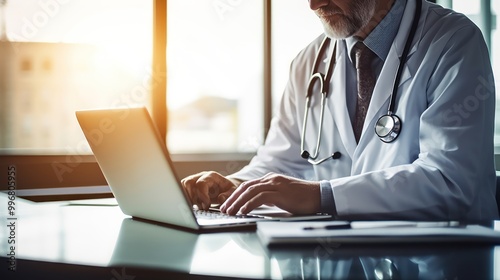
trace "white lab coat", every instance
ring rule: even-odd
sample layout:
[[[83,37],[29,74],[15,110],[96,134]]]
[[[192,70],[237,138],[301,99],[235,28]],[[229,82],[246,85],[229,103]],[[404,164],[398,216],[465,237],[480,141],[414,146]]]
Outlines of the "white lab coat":
[[[313,64],[322,36],[311,43],[292,62],[289,81],[265,143],[247,167],[231,176],[245,180],[263,176],[271,171],[309,180],[328,180],[332,190],[339,218],[366,219],[490,219],[498,217],[495,195],[495,175],[493,142],[495,99],[494,83],[488,52],[479,29],[464,16],[424,1],[417,31],[398,88],[395,112],[402,120],[402,131],[393,143],[383,143],[374,133],[374,126],[378,118],[387,112],[395,74],[414,15],[415,1],[408,1],[399,30],[375,86],[360,142],[356,144],[347,108],[345,83],[346,65],[349,61],[345,41],[339,39],[329,98],[326,105],[319,159],[339,150],[343,157],[314,166],[300,157],[300,143],[306,91]],[[313,95],[306,136],[306,150],[314,151],[317,135],[321,96],[317,89]],[[325,69],[329,58],[321,64],[319,69]]]

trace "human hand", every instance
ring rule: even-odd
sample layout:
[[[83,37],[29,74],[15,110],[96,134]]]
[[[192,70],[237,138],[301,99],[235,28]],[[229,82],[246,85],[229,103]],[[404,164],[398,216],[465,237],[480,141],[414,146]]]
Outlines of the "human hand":
[[[231,215],[236,215],[237,213],[246,214],[263,204],[274,205],[293,214],[315,214],[320,212],[320,182],[307,181],[273,173],[270,173],[260,178],[244,182],[231,195],[220,207],[221,212]]]
[[[229,179],[216,172],[210,171],[205,171],[200,173],[189,176],[181,180],[182,185],[189,197],[193,205],[197,205],[198,208],[204,210],[208,210],[211,204],[221,204],[227,199],[240,183],[239,181],[233,179]]]

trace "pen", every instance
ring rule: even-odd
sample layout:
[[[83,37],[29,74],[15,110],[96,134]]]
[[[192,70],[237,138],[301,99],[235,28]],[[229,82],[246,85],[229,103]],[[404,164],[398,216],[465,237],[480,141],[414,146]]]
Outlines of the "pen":
[[[373,222],[356,221],[352,222],[339,222],[334,224],[330,224],[323,226],[311,226],[303,227],[303,230],[325,230],[348,229],[364,229],[387,228],[403,228],[407,227],[428,228],[435,228],[456,227],[460,227],[463,225],[461,223],[456,221],[436,222],[423,222],[401,221],[383,221]]]
[[[325,230],[344,229],[351,229],[351,226],[349,222],[339,222],[339,223],[324,225],[326,226],[308,226],[303,228],[303,230]]]

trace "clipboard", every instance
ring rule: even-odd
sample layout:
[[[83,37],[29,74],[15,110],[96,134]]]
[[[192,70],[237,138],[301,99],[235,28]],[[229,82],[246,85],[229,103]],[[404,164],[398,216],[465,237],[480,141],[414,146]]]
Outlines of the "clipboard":
[[[257,223],[257,234],[261,242],[266,246],[292,244],[321,244],[326,240],[330,243],[362,244],[371,243],[375,244],[432,242],[447,243],[460,242],[500,244],[500,231],[478,224],[464,224],[456,221],[428,222],[402,221],[337,221],[281,222],[275,222],[268,221]]]

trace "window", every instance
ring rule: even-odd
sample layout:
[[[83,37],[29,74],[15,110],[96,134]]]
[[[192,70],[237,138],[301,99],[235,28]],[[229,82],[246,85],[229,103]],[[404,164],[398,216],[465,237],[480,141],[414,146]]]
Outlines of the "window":
[[[2,1],[0,16],[0,26],[6,23],[6,33],[0,34],[0,50],[0,106],[1,116],[5,121],[0,122],[0,148],[27,154],[88,154],[90,151],[76,121],[74,112],[80,109],[140,105],[149,105],[150,93],[143,81],[150,79],[152,35],[152,1],[134,0],[114,0],[100,1],[96,0],[50,1],[23,0],[21,1]]]
[[[0,0],[0,170],[5,170],[12,165],[16,166],[19,196],[31,198],[35,200],[68,199],[78,197],[109,197],[109,188],[98,186],[106,184],[76,120],[75,111],[81,109],[119,107],[151,104],[150,82],[152,75],[153,0],[74,0],[70,1],[54,0]],[[60,187],[71,187],[71,190],[49,190]],[[6,180],[6,176],[0,176],[0,184]]]
[[[300,0],[273,0],[272,3],[272,63],[273,68],[272,77],[273,77],[272,84],[273,104],[277,105],[288,80],[289,68],[291,61],[298,53],[302,49],[313,40],[323,33],[323,27],[314,12],[309,9],[308,1]]]
[[[217,153],[254,152],[257,146],[262,143],[263,129],[263,8],[262,1],[192,0],[168,1],[167,29],[167,79],[168,131],[167,144],[171,152],[180,153]]]

